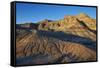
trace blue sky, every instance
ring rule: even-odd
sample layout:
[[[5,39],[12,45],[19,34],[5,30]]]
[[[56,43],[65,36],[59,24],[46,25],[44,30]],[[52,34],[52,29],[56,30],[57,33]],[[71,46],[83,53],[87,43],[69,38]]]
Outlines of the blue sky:
[[[22,3],[16,3],[16,20],[17,24],[22,23],[28,22],[32,22],[35,23],[45,19],[55,20],[64,19],[62,18],[66,15],[76,15],[80,13],[85,13],[89,15],[90,17],[95,18],[96,18],[96,8],[92,7],[87,7],[73,6],[68,6],[54,5],[50,5],[36,4]]]

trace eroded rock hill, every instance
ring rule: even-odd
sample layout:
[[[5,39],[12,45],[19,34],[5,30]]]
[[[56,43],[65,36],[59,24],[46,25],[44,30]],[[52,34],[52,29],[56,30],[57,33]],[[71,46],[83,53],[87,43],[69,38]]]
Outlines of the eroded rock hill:
[[[29,23],[23,24],[19,24],[17,25],[16,34],[17,32],[16,39],[16,63],[17,65],[21,65],[26,64],[26,65],[31,64],[40,64],[57,63],[64,63],[73,62],[90,61],[95,61],[97,60],[96,51],[96,20],[89,17],[88,15],[82,13],[76,16],[65,16],[64,19],[59,20],[57,21],[47,20],[47,19],[42,21],[37,24]]]

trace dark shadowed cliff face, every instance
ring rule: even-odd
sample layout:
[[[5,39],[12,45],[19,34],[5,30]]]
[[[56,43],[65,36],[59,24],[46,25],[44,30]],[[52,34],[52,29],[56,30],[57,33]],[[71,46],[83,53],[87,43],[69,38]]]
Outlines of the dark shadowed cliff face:
[[[27,30],[34,29],[38,29],[38,24],[30,23],[26,23],[22,24],[17,24],[16,27],[18,29],[23,29]]]
[[[76,62],[87,61],[96,61],[96,27],[96,23],[93,19],[88,16],[84,14],[80,14],[76,16],[65,16],[64,19],[56,21],[47,20],[47,19],[38,23],[39,24],[18,24],[16,30],[16,64],[19,65],[37,64],[60,63]],[[85,17],[82,19],[80,18]],[[88,20],[90,21],[85,21]],[[92,26],[91,24],[92,21]]]

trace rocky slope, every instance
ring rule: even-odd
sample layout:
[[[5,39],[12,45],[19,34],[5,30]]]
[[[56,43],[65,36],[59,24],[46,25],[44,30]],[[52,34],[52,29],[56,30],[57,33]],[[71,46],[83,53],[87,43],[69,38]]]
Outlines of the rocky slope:
[[[17,44],[16,48],[17,63],[20,65],[21,64],[36,64],[51,63],[64,63],[73,62],[88,61],[95,61],[96,59],[96,48],[95,50],[96,45],[95,42],[88,40],[90,39],[84,38],[86,39],[80,37],[80,38],[78,38],[77,37],[77,36],[75,36],[75,37],[74,36],[72,35],[68,37],[67,37],[66,33],[64,37],[62,35],[62,38],[59,36],[63,33],[48,32],[48,30],[45,34],[44,31],[35,31],[37,32],[33,31],[35,32],[29,33],[22,38],[23,39],[17,40],[16,39],[16,43],[17,41],[16,46]],[[73,40],[71,40],[70,41],[70,37],[73,37],[74,37]],[[64,40],[63,39],[63,38],[68,38]],[[77,40],[77,41],[74,40],[76,38]],[[80,40],[80,39],[81,38],[81,41]],[[20,63],[19,62],[20,60]],[[78,43],[77,42],[78,41]]]
[[[96,39],[96,20],[91,18],[85,14],[82,13],[76,16],[65,16],[64,19],[56,21],[50,22],[46,22],[40,23],[39,27],[37,28],[40,30],[46,30],[59,31],[63,31],[63,32],[72,34],[77,35],[83,37],[90,38],[90,39],[95,41]]]

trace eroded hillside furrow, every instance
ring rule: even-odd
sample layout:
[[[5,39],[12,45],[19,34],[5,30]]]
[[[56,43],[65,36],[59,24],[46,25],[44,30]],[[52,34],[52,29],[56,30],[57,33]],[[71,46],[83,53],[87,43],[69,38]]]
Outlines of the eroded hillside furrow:
[[[59,63],[75,62],[83,61],[87,61],[87,60],[91,61],[95,61],[96,59],[96,51],[91,49],[91,46],[90,48],[83,44],[78,43],[69,41],[61,40],[57,38],[55,37],[57,36],[53,37],[44,35],[44,36],[40,33],[41,35],[38,34],[38,33],[34,33],[34,32],[26,36],[19,41],[17,41],[16,49],[17,61],[18,59],[17,64],[19,61],[24,63],[26,62],[23,62],[26,57],[30,57],[32,58],[27,58],[26,65],[28,61],[29,62],[34,62],[33,65],[34,64],[38,64],[34,61],[38,61],[39,62],[38,58],[39,59],[38,57],[37,59],[38,55],[44,55],[45,57],[45,58],[40,56],[41,64],[43,63],[55,63],[55,61]],[[48,62],[48,60],[52,60],[50,61]],[[89,45],[92,46],[92,45],[93,44]],[[66,35],[65,37],[67,38]],[[63,58],[60,57],[65,57]],[[50,35],[52,35],[51,33]],[[49,36],[49,33],[48,34]],[[81,40],[82,42],[82,39]],[[50,58],[51,57],[53,58]]]

